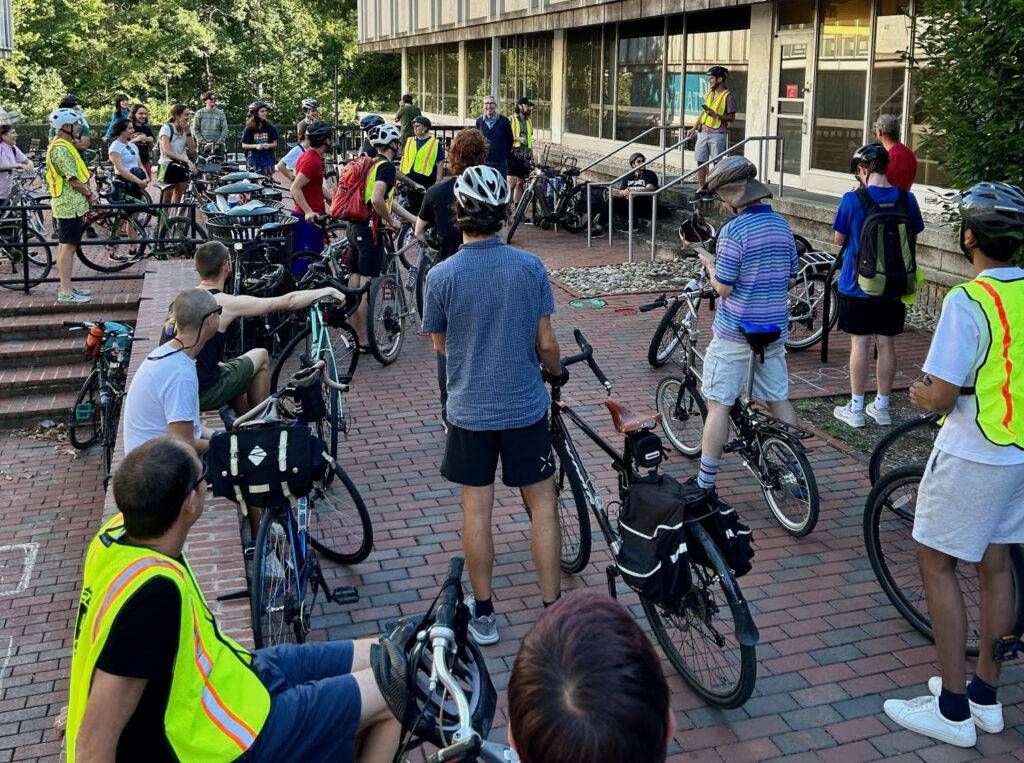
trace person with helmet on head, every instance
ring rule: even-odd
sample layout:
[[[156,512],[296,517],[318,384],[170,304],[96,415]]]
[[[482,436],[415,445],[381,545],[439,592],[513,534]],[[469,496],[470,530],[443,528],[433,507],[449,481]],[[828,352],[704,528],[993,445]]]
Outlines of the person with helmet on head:
[[[503,174],[489,166],[468,167],[454,184],[456,224],[465,241],[457,253],[429,270],[423,328],[431,334],[435,351],[446,355],[448,433],[441,473],[448,480],[463,486],[465,557],[472,588],[470,633],[480,645],[497,643],[498,635],[491,584],[494,556],[491,520],[497,462],[501,459],[504,484],[520,490],[531,516],[533,553],[545,607],[560,597],[560,544],[553,478],[556,467],[546,420],[550,399],[538,365],[554,376],[561,376],[560,351],[550,319],[555,310],[550,280],[539,257],[501,243],[494,235],[503,227],[511,194]]]
[[[262,100],[258,100],[249,105],[249,117],[245,125],[241,140],[241,148],[246,152],[247,164],[250,170],[269,176],[273,174],[276,158],[276,151],[279,135],[277,129],[269,120],[269,104]]]
[[[51,198],[50,204],[58,235],[57,266],[59,280],[58,303],[82,304],[91,301],[90,290],[72,287],[71,281],[73,260],[84,231],[85,216],[92,204],[98,202],[98,197],[88,186],[90,174],[76,146],[80,138],[82,127],[88,124],[84,114],[74,108],[56,108],[49,116],[48,122],[54,132],[46,151],[46,182]]]
[[[398,104],[399,108],[394,120],[396,124],[401,125],[401,139],[404,144],[414,134],[413,125],[413,120],[422,115],[421,109],[413,103],[413,96],[410,94],[403,94]]]
[[[531,116],[534,103],[528,97],[524,96],[517,100],[514,114],[511,120],[513,135],[512,147],[509,159],[508,181],[513,193],[512,202],[514,208],[518,203],[525,189],[525,182],[531,171],[534,158],[533,149],[533,128]]]
[[[377,150],[371,143],[369,139],[369,133],[373,128],[385,123],[384,118],[376,114],[368,114],[361,119],[359,123],[359,128],[365,134],[359,151],[358,156],[368,156],[374,159],[377,155]]]
[[[292,227],[292,252],[320,252],[324,244],[323,229],[315,223],[316,218],[326,213],[326,200],[324,188],[325,171],[324,156],[332,148],[333,128],[324,121],[310,122],[303,134],[308,146],[295,164],[295,177],[289,189],[296,205],[291,215],[299,219]]]
[[[307,98],[302,100],[301,107],[303,117],[297,124],[296,135],[297,133],[297,140],[300,144],[304,139],[306,130],[309,125],[320,120],[320,115],[319,110],[320,104],[318,100],[314,98]]]
[[[884,703],[884,712],[900,726],[960,747],[974,746],[978,730],[996,734],[1004,729],[1002,706],[997,700],[1000,662],[994,659],[994,642],[1014,631],[1014,589],[1009,558],[1011,546],[1024,543],[1024,269],[1018,265],[1024,241],[1024,190],[1004,183],[982,182],[955,198],[961,219],[960,247],[973,266],[975,278],[948,291],[923,369],[926,378],[910,387],[911,402],[923,410],[946,415],[918,488],[913,531],[941,674],[928,680],[929,696],[907,701],[891,699]],[[957,564],[977,564],[982,619],[976,672],[965,687],[966,618]]]
[[[857,149],[851,160],[851,171],[863,188],[848,192],[842,197],[833,225],[835,243],[841,250],[843,259],[839,281],[838,327],[851,336],[850,361],[851,402],[833,409],[835,418],[854,428],[864,427],[867,415],[879,425],[887,426],[892,424],[889,401],[896,371],[895,337],[904,331],[906,306],[900,298],[882,298],[869,295],[860,286],[858,280],[858,263],[862,228],[871,211],[865,204],[904,205],[914,235],[925,229],[918,203],[913,194],[893,187],[887,178],[888,152],[879,144],[868,144]],[[865,406],[865,396],[872,336],[877,350],[876,372],[877,394],[875,401]]]
[[[767,203],[772,191],[757,179],[757,167],[744,157],[728,156],[716,165],[701,192],[715,197],[736,215],[721,227],[714,256],[700,246],[694,246],[708,273],[711,285],[720,296],[712,328],[713,337],[705,353],[702,389],[708,409],[703,432],[700,466],[695,482],[700,487],[713,491],[730,425],[729,412],[746,384],[751,351],[742,331],[743,323],[778,327],[781,331],[778,340],[766,348],[762,361],[756,364],[751,397],[767,403],[773,416],[789,424],[796,424],[796,415],[788,399],[788,374],[785,352],[788,322],[787,294],[798,273],[798,258],[793,234],[788,222]],[[791,489],[805,492],[806,485],[794,484]]]
[[[430,134],[431,122],[425,115],[413,118],[413,127],[414,135],[407,140],[401,158],[400,170],[411,182],[420,186],[424,190],[416,190],[410,197],[409,209],[418,212],[423,199],[424,191],[440,180],[444,170],[445,152],[441,141]]]
[[[91,131],[87,124],[81,125],[81,134],[79,138],[75,143],[75,147],[80,151],[88,149],[91,141]],[[75,94],[70,93],[60,100],[57,109],[68,109],[81,110],[81,106],[80,102]],[[51,125],[48,134],[48,138],[52,140],[57,133]]]
[[[217,96],[211,91],[206,91],[199,97],[203,107],[195,113],[192,124],[192,131],[196,140],[198,152],[205,155],[223,159],[226,152],[226,147],[225,143],[228,130],[228,124],[226,116],[223,110],[217,106]]]
[[[715,65],[708,69],[707,74],[709,88],[706,94],[696,123],[688,132],[687,137],[698,136],[694,147],[695,159],[698,165],[708,162],[711,158],[720,154],[726,150],[728,125],[736,119],[736,109],[734,97],[726,86],[729,73],[725,66]],[[700,168],[697,173],[698,188],[704,186],[707,176],[707,168]]]
[[[611,195],[614,217],[628,220],[628,207],[630,195],[639,191],[655,191],[659,185],[656,173],[645,167],[647,161],[645,155],[635,151],[629,158],[629,165],[635,171],[623,178],[618,189],[608,188],[607,193]],[[609,224],[607,197],[604,189],[592,188],[590,192],[592,196],[591,206],[594,211],[594,235],[602,235]],[[633,201],[634,222],[643,219],[651,219],[653,197],[639,197]]]

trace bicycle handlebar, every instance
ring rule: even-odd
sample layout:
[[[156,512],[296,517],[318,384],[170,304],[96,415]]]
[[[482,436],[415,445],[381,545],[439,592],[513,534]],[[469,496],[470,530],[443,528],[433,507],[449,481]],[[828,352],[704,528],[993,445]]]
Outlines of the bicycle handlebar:
[[[667,296],[663,293],[659,298],[652,303],[641,305],[637,308],[641,312],[649,312],[667,305]]]
[[[610,395],[613,386],[593,357],[593,349],[580,329],[574,329],[574,337],[582,352],[562,359],[561,363],[564,379],[568,366],[582,362],[586,363],[599,382]],[[559,380],[552,380],[553,384]]]
[[[464,564],[462,557],[455,556],[450,561],[448,576],[443,585],[435,622],[437,627],[449,628],[453,627]]]

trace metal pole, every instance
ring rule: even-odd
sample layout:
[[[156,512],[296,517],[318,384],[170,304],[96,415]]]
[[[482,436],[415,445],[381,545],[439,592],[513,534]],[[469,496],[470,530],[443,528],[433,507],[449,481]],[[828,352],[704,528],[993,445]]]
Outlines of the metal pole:
[[[633,196],[630,192],[627,196],[628,218],[628,232],[627,236],[628,244],[628,260],[631,264],[633,261],[633,233],[634,215]]]
[[[27,218],[27,212],[22,204],[21,215],[21,230],[22,238],[21,245],[22,257],[23,283],[24,293],[30,294],[29,279],[29,267],[28,263],[29,259],[28,229]]]
[[[587,210],[587,248],[592,248],[592,206],[591,189],[589,185],[587,187],[587,196],[586,200]]]
[[[784,178],[785,174],[784,153],[784,138],[778,135],[776,139],[778,141],[780,158],[780,164],[781,170],[779,174],[779,183],[780,187],[779,192],[779,198],[783,198],[784,194]]]
[[[651,203],[651,263],[655,261],[656,238],[657,222],[657,193],[648,197]]]
[[[613,243],[613,231],[614,227],[613,206],[613,196],[614,190],[611,186],[607,186],[607,193],[608,215],[607,220],[608,246],[611,247]]]

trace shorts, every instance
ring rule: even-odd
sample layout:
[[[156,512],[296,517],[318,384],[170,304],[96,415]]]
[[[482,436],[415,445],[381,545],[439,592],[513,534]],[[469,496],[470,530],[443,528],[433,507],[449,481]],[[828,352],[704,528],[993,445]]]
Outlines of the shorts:
[[[157,181],[162,183],[174,185],[189,181],[190,173],[188,168],[185,164],[175,161],[164,163],[158,165]]]
[[[751,350],[747,342],[739,342],[713,337],[704,357],[702,392],[706,399],[731,407],[746,386]],[[777,341],[766,349],[763,364],[755,360],[755,371],[752,398],[764,401],[784,401],[788,399],[788,373],[784,341]]]
[[[494,483],[499,456],[502,464],[502,481],[508,487],[521,487],[536,484],[555,474],[555,460],[552,450],[546,413],[539,421],[526,427],[502,430],[472,431],[450,424],[440,475],[449,481],[466,486],[484,487]]]
[[[270,711],[255,742],[241,759],[248,761],[314,760],[353,761],[362,701],[358,683],[352,674],[353,646],[351,640],[278,645],[253,652],[253,669],[270,695]]]
[[[520,154],[518,149],[513,149],[508,165],[508,176],[524,179],[528,177],[531,171],[531,164],[529,160],[530,153],[527,149]]]
[[[304,212],[294,211],[290,214],[298,220],[291,226],[292,250],[293,254],[312,251],[318,254],[324,249],[324,231],[320,226],[306,222]]]
[[[838,328],[848,334],[858,336],[876,335],[885,336],[896,336],[904,332],[906,308],[902,301],[855,297],[840,294],[838,309]]]
[[[85,222],[85,218],[82,216],[71,218],[56,218],[55,221],[57,228],[57,236],[59,244],[70,244],[79,245],[83,237]]]
[[[370,225],[366,223],[351,223],[348,227],[348,239],[351,245],[351,257],[349,265],[351,273],[367,277],[374,278],[380,275],[382,271],[384,255],[383,237],[379,235],[374,239]]]
[[[215,411],[246,392],[255,373],[254,364],[250,358],[242,356],[219,363],[219,379],[208,387],[199,391],[199,398],[201,411]]]
[[[697,134],[694,152],[697,164],[702,164],[708,161],[713,157],[725,151],[726,147],[726,133],[711,133],[702,131]]]
[[[988,545],[1024,544],[1024,466],[1017,464],[994,465],[970,461],[937,449],[932,451],[918,489],[912,537],[919,543],[966,562],[980,562]]]

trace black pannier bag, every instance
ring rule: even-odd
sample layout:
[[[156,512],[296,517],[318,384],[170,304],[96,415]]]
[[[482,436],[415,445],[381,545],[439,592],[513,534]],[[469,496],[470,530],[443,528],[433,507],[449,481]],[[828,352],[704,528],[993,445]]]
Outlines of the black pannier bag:
[[[331,466],[331,460],[323,441],[316,437],[307,426],[281,426],[216,433],[211,439],[209,451],[209,472],[211,485],[214,495],[236,501],[245,513],[248,506],[264,507],[294,504],[298,498],[307,496],[311,491],[315,481],[324,477]]]
[[[741,522],[734,508],[722,501],[714,493],[709,496],[707,507],[702,513],[703,517],[700,522],[703,528],[709,535],[721,553],[727,565],[737,578],[747,574],[752,568],[751,561],[755,555],[751,545],[752,535],[750,528]],[[700,549],[695,549],[696,554],[703,556]],[[708,562],[698,557],[698,562]]]
[[[618,521],[621,544],[616,556],[616,561],[624,581],[642,596],[671,611],[677,609],[691,586],[685,520],[705,511],[706,493],[702,490],[684,485],[668,475],[652,474],[633,482]]]

